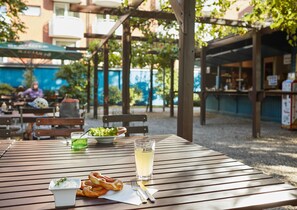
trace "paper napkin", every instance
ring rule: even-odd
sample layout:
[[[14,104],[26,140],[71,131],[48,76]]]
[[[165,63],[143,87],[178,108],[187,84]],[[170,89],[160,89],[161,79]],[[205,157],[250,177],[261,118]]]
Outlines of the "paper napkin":
[[[120,191],[114,191],[110,190],[104,195],[99,197],[102,198],[103,198],[120,202],[136,205],[138,205],[142,204],[141,200],[136,191],[133,190],[130,185],[128,185],[124,184],[123,189]],[[158,191],[157,189],[147,188],[150,193],[153,194],[157,192]]]

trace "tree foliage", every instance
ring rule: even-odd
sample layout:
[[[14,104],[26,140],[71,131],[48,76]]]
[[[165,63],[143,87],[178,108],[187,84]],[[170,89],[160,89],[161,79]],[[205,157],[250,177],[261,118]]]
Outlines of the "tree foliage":
[[[58,72],[56,74],[56,78],[66,80],[68,84],[67,85],[63,85],[59,90],[60,94],[65,96],[66,94],[72,97],[72,98],[76,98],[79,99],[82,104],[86,102],[87,90],[86,92],[87,82],[87,69],[85,65],[84,65],[80,62],[74,62],[74,63],[67,65],[62,66]]]
[[[290,44],[296,46],[297,44],[297,0],[252,0],[251,3],[253,9],[251,13],[245,16],[245,20],[246,20],[259,27],[259,28],[264,27],[268,24],[273,29],[284,31],[288,34],[288,40]]]
[[[23,11],[27,9],[27,7],[23,0],[1,0],[0,3],[0,42],[15,40],[17,40],[19,37],[18,33],[20,32],[24,32],[25,28],[24,22],[22,22],[19,16],[19,14]]]
[[[110,38],[108,42],[109,56],[109,68],[119,67],[121,64],[122,56],[122,52],[121,43],[117,40],[111,39]],[[98,49],[95,47],[99,44],[99,40],[94,40],[90,42],[88,50],[91,53]],[[103,61],[104,57],[103,56],[103,51],[99,51],[98,53],[99,61],[99,65],[101,65]]]

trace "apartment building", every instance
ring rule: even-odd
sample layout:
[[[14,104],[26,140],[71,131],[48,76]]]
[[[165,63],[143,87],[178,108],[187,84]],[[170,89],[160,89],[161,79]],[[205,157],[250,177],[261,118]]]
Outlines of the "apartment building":
[[[123,0],[48,0],[44,1],[38,0],[26,0],[27,7],[28,7],[26,11],[19,15],[21,19],[25,24],[26,28],[24,33],[19,33],[20,41],[31,40],[48,43],[60,46],[79,47],[88,47],[88,40],[84,37],[84,33],[107,34],[118,18],[107,14],[97,14],[81,13],[70,11],[70,4],[79,4],[84,5],[91,4],[103,7],[112,7],[116,8],[121,6]],[[140,7],[143,9],[154,9],[156,0],[150,0]],[[115,31],[116,35],[122,35],[122,25]],[[7,62],[8,58],[1,61]]]

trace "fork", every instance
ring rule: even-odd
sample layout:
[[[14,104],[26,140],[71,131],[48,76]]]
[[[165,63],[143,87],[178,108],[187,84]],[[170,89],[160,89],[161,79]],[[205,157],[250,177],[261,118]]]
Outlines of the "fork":
[[[135,191],[136,191],[137,194],[140,198],[143,204],[146,204],[147,203],[147,199],[140,193],[139,188],[139,187],[136,181],[132,181],[130,182],[131,184],[131,188]]]

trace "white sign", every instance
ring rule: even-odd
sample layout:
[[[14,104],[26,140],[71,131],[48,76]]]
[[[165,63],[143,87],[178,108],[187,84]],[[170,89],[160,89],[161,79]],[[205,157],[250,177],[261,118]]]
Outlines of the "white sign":
[[[269,75],[271,76],[267,76],[268,84],[270,86],[276,86],[277,84],[277,75]]]
[[[284,65],[291,64],[291,54],[285,54],[283,58],[283,63]]]

